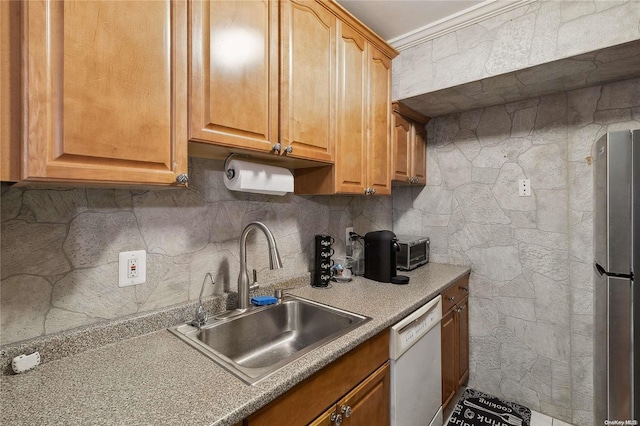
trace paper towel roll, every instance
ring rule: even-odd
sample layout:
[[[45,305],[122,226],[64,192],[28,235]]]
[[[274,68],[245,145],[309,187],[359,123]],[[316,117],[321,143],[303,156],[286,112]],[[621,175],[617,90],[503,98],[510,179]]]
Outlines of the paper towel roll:
[[[225,172],[224,179],[225,186],[230,190],[245,192],[250,192],[271,195],[284,195],[288,192],[293,192],[294,188],[294,178],[292,173],[286,168],[279,167],[232,159],[227,166],[227,170],[234,169],[234,175],[230,180]]]

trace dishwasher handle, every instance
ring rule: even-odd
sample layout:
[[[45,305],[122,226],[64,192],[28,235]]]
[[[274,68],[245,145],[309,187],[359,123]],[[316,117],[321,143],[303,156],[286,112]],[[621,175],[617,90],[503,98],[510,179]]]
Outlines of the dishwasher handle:
[[[412,346],[435,327],[440,325],[442,315],[441,296],[438,296],[395,325],[391,327],[390,340],[390,352],[392,359],[397,359]]]

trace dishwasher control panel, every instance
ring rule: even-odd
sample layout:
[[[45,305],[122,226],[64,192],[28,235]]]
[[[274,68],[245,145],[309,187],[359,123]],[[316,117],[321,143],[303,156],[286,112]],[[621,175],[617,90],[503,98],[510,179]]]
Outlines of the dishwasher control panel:
[[[436,321],[436,315],[433,313],[429,314],[426,314],[419,318],[415,320],[412,324],[408,326],[406,330],[400,333],[400,337],[402,346],[411,345],[414,341],[418,339],[431,327],[428,327]]]
[[[390,354],[392,358],[397,358],[414,344],[430,330],[435,326],[439,326],[442,317],[441,302],[441,296],[438,296],[411,314],[391,328]]]

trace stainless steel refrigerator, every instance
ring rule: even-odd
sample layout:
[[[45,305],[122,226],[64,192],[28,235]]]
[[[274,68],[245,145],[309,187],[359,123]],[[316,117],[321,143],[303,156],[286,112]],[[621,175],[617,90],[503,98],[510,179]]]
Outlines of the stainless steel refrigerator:
[[[594,164],[594,233],[595,301],[594,372],[595,425],[604,425],[604,420],[637,420],[640,416],[640,290],[634,281],[640,267],[640,130],[609,132],[596,143],[593,154]]]

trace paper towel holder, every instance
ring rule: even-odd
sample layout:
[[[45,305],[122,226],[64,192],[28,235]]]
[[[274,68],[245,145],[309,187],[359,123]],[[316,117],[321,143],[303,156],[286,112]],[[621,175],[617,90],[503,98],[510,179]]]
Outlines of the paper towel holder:
[[[243,154],[231,153],[225,159],[223,168],[226,175],[229,180],[232,180],[235,176],[235,169],[230,168],[229,170],[227,167],[230,160],[233,156],[245,157],[249,157],[251,156],[247,154]]]

